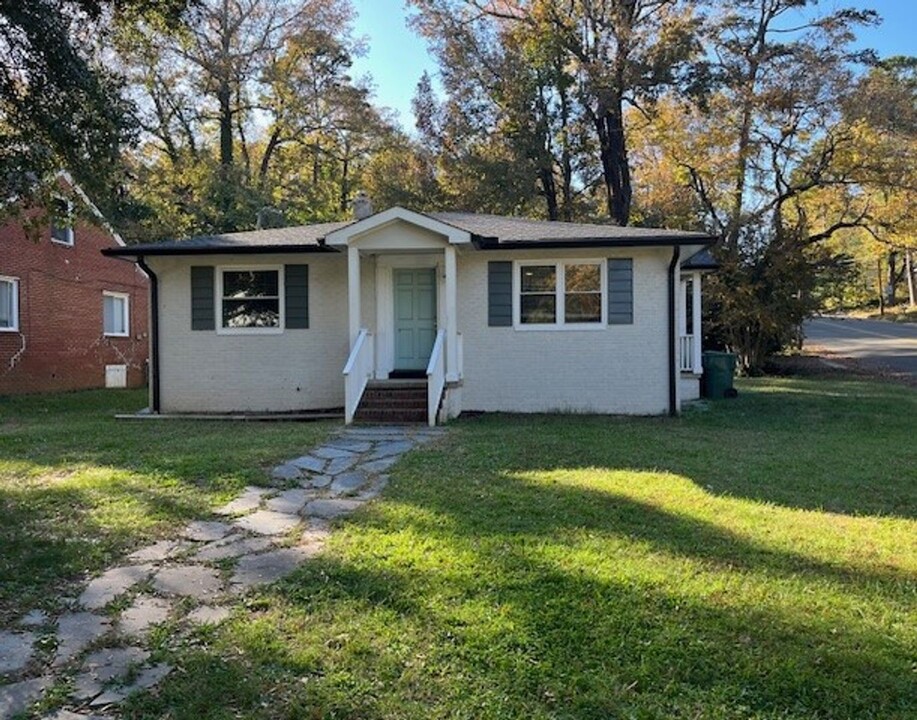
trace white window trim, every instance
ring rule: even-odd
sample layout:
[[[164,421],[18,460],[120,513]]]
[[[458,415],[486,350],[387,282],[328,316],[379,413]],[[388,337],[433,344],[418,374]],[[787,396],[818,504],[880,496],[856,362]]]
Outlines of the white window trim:
[[[130,296],[126,293],[111,291],[103,291],[103,335],[106,337],[130,337]],[[110,297],[123,300],[123,323],[125,330],[123,333],[106,332],[104,325],[105,323],[104,312],[104,297]]]
[[[55,244],[66,247],[74,247],[73,212],[73,202],[62,196],[54,196],[54,199],[66,203],[67,209],[67,218],[69,223],[66,228],[66,240],[60,240],[54,237],[53,232],[54,228],[59,226],[55,226],[53,218],[51,224],[51,232],[52,230],[51,241]]]
[[[566,258],[562,259],[518,260],[513,261],[513,324],[514,330],[527,332],[532,331],[600,331],[607,329],[607,267],[605,258]],[[565,323],[565,265],[593,264],[599,266],[601,294],[601,321],[593,323]],[[546,266],[555,265],[557,284],[555,289],[556,301],[556,323],[533,324],[521,322],[521,268],[528,266]]]
[[[217,275],[215,304],[216,316],[216,333],[222,335],[262,335],[283,334],[285,327],[285,301],[284,270],[283,265],[227,265],[215,267]],[[231,328],[223,327],[223,275],[225,271],[244,271],[248,272],[269,271],[276,271],[278,276],[279,327],[253,327]]]
[[[0,327],[0,332],[19,332],[20,323],[19,312],[19,293],[20,283],[18,277],[6,276],[0,275],[0,281],[11,283],[13,287],[12,314],[13,323],[11,327]]]

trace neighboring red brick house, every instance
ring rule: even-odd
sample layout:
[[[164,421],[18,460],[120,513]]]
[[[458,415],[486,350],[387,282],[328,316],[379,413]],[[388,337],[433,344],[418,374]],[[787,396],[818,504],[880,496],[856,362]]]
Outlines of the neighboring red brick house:
[[[95,207],[77,187],[71,187],[71,200],[60,200],[64,208],[70,208],[71,223],[60,221],[60,228],[49,225],[34,237],[25,233],[24,222],[39,217],[38,210],[26,210],[0,226],[0,394],[61,391],[110,386],[140,386],[145,383],[148,352],[148,280],[134,264],[100,254],[102,249],[124,245]]]

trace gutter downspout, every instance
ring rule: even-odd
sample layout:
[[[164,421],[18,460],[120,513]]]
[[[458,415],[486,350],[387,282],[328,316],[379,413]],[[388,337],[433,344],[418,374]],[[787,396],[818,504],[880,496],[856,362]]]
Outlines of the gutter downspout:
[[[678,374],[676,370],[677,347],[676,342],[676,302],[675,279],[680,257],[680,246],[676,245],[673,248],[673,254],[668,270],[668,311],[669,321],[668,325],[669,355],[669,416],[678,416],[677,399],[677,390]]]
[[[158,277],[146,263],[143,256],[138,256],[137,261],[138,266],[145,272],[150,281],[150,303],[151,307],[150,330],[151,346],[150,350],[151,374],[151,411],[155,414],[160,413],[160,377],[159,336],[158,287]]]

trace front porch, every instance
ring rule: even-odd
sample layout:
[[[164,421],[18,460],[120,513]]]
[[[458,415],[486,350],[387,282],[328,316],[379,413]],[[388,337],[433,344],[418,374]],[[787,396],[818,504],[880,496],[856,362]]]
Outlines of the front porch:
[[[462,339],[457,326],[457,248],[472,241],[469,233],[419,214],[394,208],[328,235],[327,244],[346,248],[348,320],[350,351],[343,371],[345,387],[345,423],[350,424],[356,420],[401,422],[422,421],[432,426],[449,415],[448,390],[457,390],[462,380]]]

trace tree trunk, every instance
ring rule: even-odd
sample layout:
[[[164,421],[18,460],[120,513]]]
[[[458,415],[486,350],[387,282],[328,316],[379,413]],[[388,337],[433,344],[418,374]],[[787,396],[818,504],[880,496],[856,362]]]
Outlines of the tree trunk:
[[[539,180],[542,187],[542,193],[545,199],[548,219],[553,221],[558,220],[558,208],[556,182],[554,177],[553,168],[541,167],[538,172]]]
[[[897,302],[897,286],[898,282],[897,263],[897,251],[893,250],[888,252],[887,285],[887,301],[890,306],[894,306]]]
[[[881,258],[877,258],[877,263],[876,267],[877,273],[877,285],[880,315],[884,316],[885,312],[885,295],[883,285],[883,280],[882,263]]]
[[[220,147],[220,163],[225,167],[233,166],[233,128],[232,95],[230,85],[226,82],[221,82],[217,91],[217,97],[219,105]]]
[[[917,288],[914,287],[917,283],[915,279],[915,271],[913,255],[914,253],[913,249],[909,248],[905,250],[905,260],[909,300],[909,306],[912,308],[917,307]]]
[[[609,215],[617,224],[624,226],[628,224],[632,197],[632,190],[623,123],[622,102],[617,98],[613,107],[600,112],[593,120],[599,141],[601,162],[606,195],[606,202]]]

